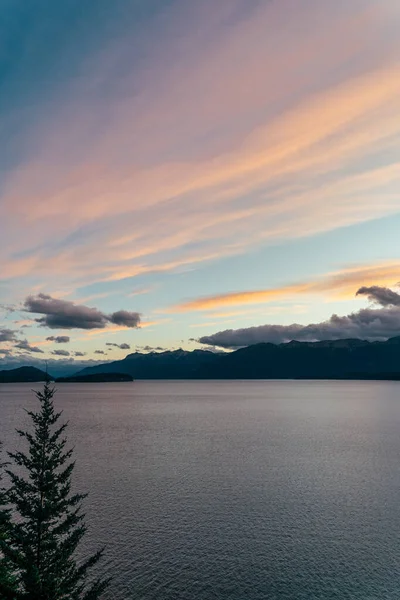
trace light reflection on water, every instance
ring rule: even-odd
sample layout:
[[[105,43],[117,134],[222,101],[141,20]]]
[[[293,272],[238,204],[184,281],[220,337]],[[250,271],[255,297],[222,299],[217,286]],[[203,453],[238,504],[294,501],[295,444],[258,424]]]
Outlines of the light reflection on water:
[[[107,598],[154,600],[199,600],[324,599],[398,600],[400,593],[400,382],[234,381],[186,382],[138,381],[133,383],[103,384],[59,384],[56,401],[70,421],[69,438],[76,451],[75,487],[91,493],[85,507],[90,528],[84,551],[106,544],[107,548],[102,570],[115,577]],[[29,385],[0,385],[0,436],[9,450],[18,442],[12,430],[26,418],[20,408],[34,405]]]

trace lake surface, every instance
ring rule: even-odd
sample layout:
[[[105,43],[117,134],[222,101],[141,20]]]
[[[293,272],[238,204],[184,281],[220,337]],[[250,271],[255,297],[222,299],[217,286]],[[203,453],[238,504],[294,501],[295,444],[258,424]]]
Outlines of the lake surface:
[[[176,600],[346,599],[359,600],[398,600],[400,596],[400,382],[236,381],[188,382],[139,381],[132,383],[104,384],[59,384],[56,402],[70,421],[69,440],[75,447],[76,465],[75,482],[80,491],[91,492],[85,506],[90,531],[83,551],[107,545],[102,569],[115,577],[107,599]],[[27,421],[21,407],[34,407],[31,385],[0,385],[0,438],[10,450],[20,443],[12,430]]]

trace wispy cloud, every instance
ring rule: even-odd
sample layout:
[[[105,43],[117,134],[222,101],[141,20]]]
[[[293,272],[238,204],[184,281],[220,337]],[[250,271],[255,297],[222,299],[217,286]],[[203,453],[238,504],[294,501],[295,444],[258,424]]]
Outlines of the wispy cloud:
[[[329,294],[329,298],[349,298],[354,297],[354,288],[373,284],[380,285],[395,285],[400,278],[400,262],[394,261],[392,262],[384,262],[371,265],[364,265],[351,267],[331,273],[314,280],[292,284],[276,288],[269,288],[258,290],[241,291],[202,297],[184,302],[171,308],[171,312],[210,311],[222,307],[263,304],[285,299],[295,299],[299,296],[322,294]]]
[[[141,287],[133,289],[132,291],[127,293],[127,296],[130,297],[140,295],[144,295],[149,293],[155,290],[155,286],[150,286],[146,287]]]
[[[120,36],[120,42],[99,43],[102,49],[91,57],[85,72],[68,83],[70,89],[48,117],[26,131],[27,139],[35,140],[35,154],[27,152],[4,179],[0,215],[6,233],[0,267],[1,278],[38,277],[45,281],[56,277],[66,282],[112,281],[149,272],[188,268],[268,242],[303,236],[399,212],[398,189],[400,184],[398,99],[400,92],[399,10],[392,0],[341,3],[307,0],[300,5],[289,0],[263,3],[221,0],[217,7],[207,0],[200,7],[193,3],[179,3],[166,20],[170,23],[150,46],[146,65],[131,67],[136,36]]]
[[[192,328],[203,328],[217,326],[221,326],[221,321],[209,321],[207,322],[195,323],[190,325],[189,327]],[[225,323],[230,323],[235,322],[232,320],[226,320],[222,322],[222,326]]]
[[[126,327],[122,326],[112,325],[103,330],[93,330],[87,331],[85,335],[89,338],[96,337],[100,337],[109,334],[115,334],[124,331],[126,332]],[[166,319],[150,320],[142,320],[139,325],[137,329],[143,329],[150,328],[159,324],[167,322],[171,320],[167,318]]]

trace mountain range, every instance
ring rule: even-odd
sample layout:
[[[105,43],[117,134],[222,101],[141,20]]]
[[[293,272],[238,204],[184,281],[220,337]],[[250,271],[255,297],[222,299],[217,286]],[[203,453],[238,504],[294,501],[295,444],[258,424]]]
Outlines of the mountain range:
[[[54,379],[45,372],[35,367],[31,366],[23,366],[15,369],[0,370],[0,383],[8,383],[31,382],[43,382],[49,379]]]
[[[277,345],[269,343],[257,344],[228,353],[217,353],[204,350],[185,351],[181,350],[144,354],[138,353],[129,354],[122,360],[107,363],[83,369],[78,375],[116,372],[128,374],[137,379],[300,379],[400,379],[400,336],[381,342],[372,342],[356,339],[313,342],[291,342]]]
[[[108,381],[107,374],[129,375],[132,379],[385,379],[400,380],[400,336],[381,342],[370,342],[365,340],[353,339],[313,342],[302,342],[294,341],[277,345],[269,343],[257,344],[226,353],[217,353],[206,350],[185,351],[181,349],[173,351],[128,354],[124,359],[84,368],[73,375],[80,381],[84,380]],[[24,367],[17,369],[0,371],[0,382],[45,381],[46,373],[33,367]]]

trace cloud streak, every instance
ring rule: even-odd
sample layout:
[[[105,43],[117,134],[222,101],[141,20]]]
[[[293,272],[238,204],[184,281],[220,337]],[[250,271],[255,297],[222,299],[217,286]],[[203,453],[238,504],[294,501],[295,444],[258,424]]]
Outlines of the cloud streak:
[[[397,102],[400,91],[400,51],[397,39],[400,17],[394,1],[342,3],[307,0],[299,5],[290,0],[263,3],[221,0],[218,9],[208,0],[198,9],[195,3],[177,3],[164,15],[170,26],[161,28],[156,19],[151,44],[128,34],[133,23],[126,16],[126,35],[118,36],[119,41],[99,40],[99,51],[91,56],[85,71],[65,83],[65,94],[59,92],[59,103],[22,136],[27,146],[19,162],[7,174],[1,200],[0,218],[6,232],[0,270],[3,279],[33,276],[44,282],[58,276],[68,283],[105,280],[112,281],[149,272],[173,270],[243,252],[258,245],[304,236],[398,212],[400,126]],[[131,62],[137,54],[149,57],[141,70]],[[29,239],[22,233],[29,227]]]
[[[189,300],[171,307],[169,311],[173,313],[181,313],[199,311],[209,311],[225,307],[262,304],[306,295],[326,294],[337,299],[348,299],[354,297],[354,287],[360,287],[358,295],[367,295],[372,299],[374,290],[383,289],[378,286],[369,287],[365,285],[373,282],[381,284],[391,285],[396,282],[400,274],[400,261],[385,262],[364,266],[358,266],[346,268],[340,271],[330,273],[310,281],[301,282],[276,288],[268,288],[257,290],[241,291],[207,296]],[[387,289],[386,295],[393,297],[394,292]],[[370,294],[366,292],[372,290]]]

